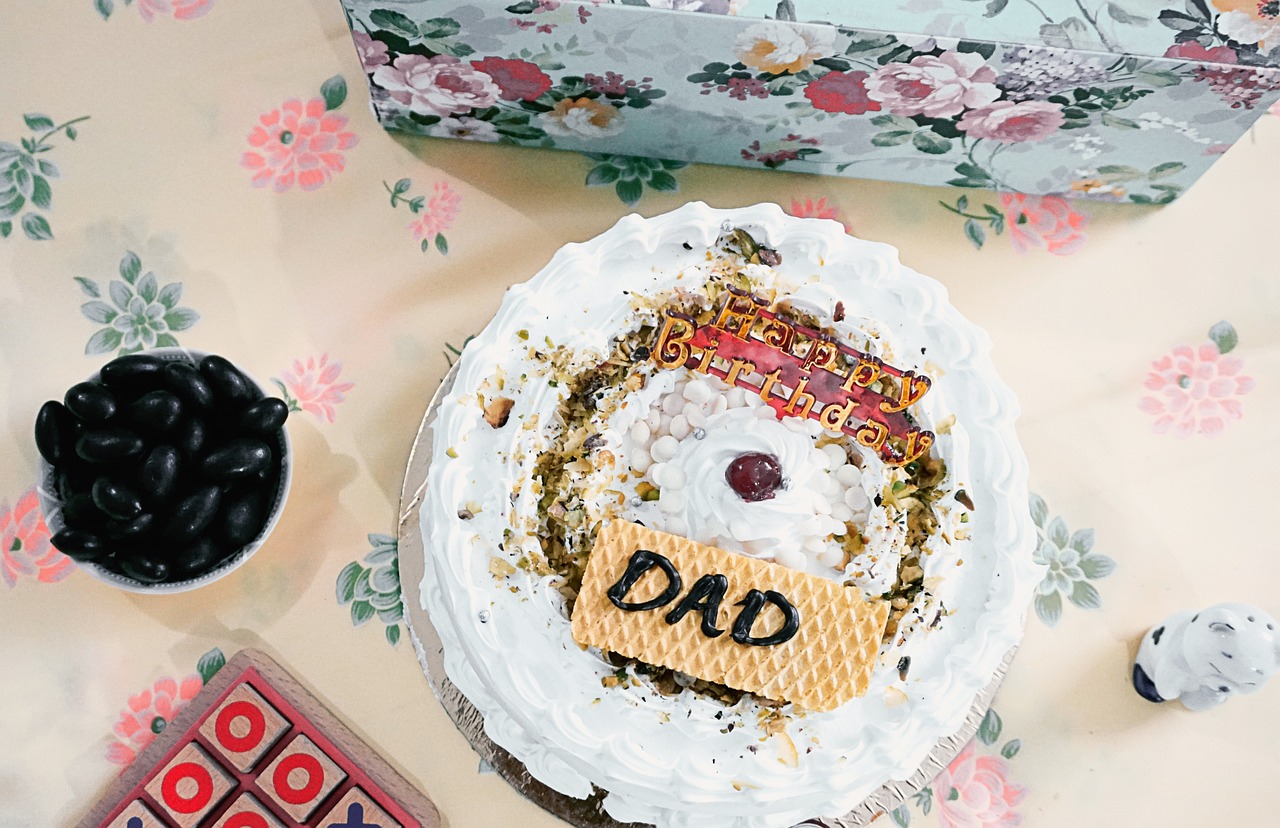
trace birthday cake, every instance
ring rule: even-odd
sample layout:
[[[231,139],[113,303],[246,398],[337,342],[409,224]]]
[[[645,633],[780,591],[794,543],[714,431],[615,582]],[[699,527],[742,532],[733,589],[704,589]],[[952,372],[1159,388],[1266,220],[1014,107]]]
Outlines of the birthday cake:
[[[952,308],[941,285],[902,266],[891,247],[853,239],[835,222],[791,218],[772,204],[726,211],[692,204],[651,220],[632,215],[589,243],[566,245],[533,280],[510,289],[491,324],[466,347],[431,426],[432,460],[420,522],[427,561],[421,599],[443,643],[446,674],[484,718],[486,734],[546,786],[579,799],[603,789],[607,814],[622,822],[772,828],[844,813],[886,782],[908,778],[940,739],[959,730],[974,698],[1021,636],[1024,613],[1041,573],[1031,560],[1035,532],[1027,508],[1026,463],[1013,431],[1016,401],[991,367],[987,337]]]

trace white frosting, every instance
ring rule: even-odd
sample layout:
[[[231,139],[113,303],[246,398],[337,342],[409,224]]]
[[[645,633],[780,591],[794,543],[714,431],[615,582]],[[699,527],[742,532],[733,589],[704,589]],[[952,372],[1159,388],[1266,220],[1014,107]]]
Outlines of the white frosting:
[[[511,288],[491,325],[465,348],[454,384],[433,425],[433,462],[421,517],[427,564],[422,597],[444,646],[446,673],[484,717],[488,737],[521,760],[536,779],[570,796],[586,797],[595,785],[609,792],[604,804],[611,817],[672,828],[710,824],[740,828],[780,828],[814,816],[842,814],[889,779],[907,779],[938,739],[959,729],[973,698],[1020,635],[1025,608],[1043,571],[1030,562],[1035,534],[1026,505],[1026,464],[1012,429],[1017,404],[991,368],[986,337],[951,308],[940,285],[901,266],[892,248],[847,237],[837,223],[789,218],[772,204],[724,212],[694,203],[657,219],[625,218],[612,230],[586,244],[566,246],[532,282]],[[574,370],[594,366],[610,352],[610,339],[655,317],[633,309],[633,297],[679,288],[695,292],[708,276],[707,254],[727,220],[783,254],[781,266],[752,268],[759,283],[784,287],[857,347],[932,376],[935,385],[913,412],[922,423],[937,424],[954,414],[956,426],[939,434],[933,450],[947,460],[952,487],[964,487],[976,505],[966,526],[972,540],[936,538],[926,562],[926,578],[948,613],[935,630],[919,629],[885,647],[868,693],[829,713],[794,712],[786,733],[799,752],[798,763],[779,762],[779,740],[761,732],[761,709],[748,697],[731,708],[698,695],[661,696],[642,679],[607,688],[601,684],[617,670],[573,641],[557,579],[529,567],[495,578],[492,560],[509,566],[537,553],[537,503],[543,492],[530,473],[539,451],[555,443],[557,405],[567,392],[529,352],[538,348]],[[665,464],[684,472],[684,504],[664,513],[660,501],[635,504],[634,490],[598,493],[586,504],[590,520],[640,514],[672,516],[727,540],[781,542],[778,521],[808,525],[800,506],[829,491],[807,431],[729,411],[723,415],[735,436],[681,444]],[[715,468],[728,452],[745,445],[767,445],[783,462],[792,486],[776,498],[767,521],[716,492],[691,495],[690,479],[715,488]],[[607,446],[623,452],[634,428],[675,379],[660,371],[600,430]],[[869,510],[869,555],[890,554],[902,532],[885,510]],[[494,430],[483,421],[483,401],[501,395],[515,400],[507,426]],[[872,498],[899,473],[877,465],[857,475],[864,494]],[[605,463],[587,475],[605,487],[625,469]],[[833,324],[835,297],[843,297],[846,320]],[[905,682],[894,667],[905,655],[912,659]]]

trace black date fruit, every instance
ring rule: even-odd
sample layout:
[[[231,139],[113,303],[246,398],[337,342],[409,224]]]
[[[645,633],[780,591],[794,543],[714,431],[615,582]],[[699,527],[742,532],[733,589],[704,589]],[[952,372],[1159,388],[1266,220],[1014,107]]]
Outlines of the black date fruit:
[[[109,518],[95,504],[91,494],[81,492],[64,501],[62,515],[67,528],[78,529],[96,532],[104,528]]]
[[[270,447],[262,441],[248,438],[237,438],[207,455],[201,465],[201,472],[212,481],[227,482],[251,476],[268,467],[272,460],[272,452]]]
[[[141,499],[136,492],[126,485],[108,476],[101,476],[94,482],[91,493],[95,505],[105,514],[114,519],[128,521],[139,515],[143,508]]]
[[[85,423],[99,423],[110,419],[119,410],[116,398],[106,386],[99,382],[87,381],[72,386],[66,393],[64,402],[68,410]]]
[[[144,583],[160,583],[169,579],[170,575],[170,565],[165,561],[155,557],[140,554],[122,558],[119,562],[122,574]]]
[[[76,561],[81,562],[94,561],[104,557],[107,553],[106,547],[100,536],[95,533],[80,529],[64,529],[51,536],[50,541],[57,549]]]
[[[172,558],[172,571],[175,578],[183,579],[197,576],[211,569],[221,561],[228,557],[228,552],[209,537],[201,537],[190,545],[176,551]]]
[[[149,434],[164,434],[170,432],[180,421],[183,411],[183,405],[177,396],[169,391],[157,390],[145,394],[130,405],[127,412],[128,422],[139,432]]]
[[[109,537],[118,541],[133,543],[146,539],[151,535],[157,524],[157,519],[153,513],[144,512],[129,520],[114,520],[107,523],[106,530]]]
[[[197,459],[206,442],[207,432],[204,420],[200,418],[190,418],[178,431],[177,445],[184,457],[191,461]]]
[[[264,526],[266,518],[266,499],[263,493],[255,489],[229,497],[223,509],[214,522],[212,532],[226,547],[237,548],[244,546],[255,538]]]
[[[104,365],[100,372],[100,381],[114,389],[128,393],[135,393],[160,386],[158,379],[165,365],[164,361],[154,356],[143,354],[132,354],[116,358]]]
[[[276,434],[286,421],[289,413],[288,405],[278,398],[267,397],[249,405],[241,414],[238,425],[242,432],[274,440]]]
[[[198,488],[177,503],[164,529],[164,536],[169,540],[180,543],[193,540],[208,528],[216,515],[221,501],[221,489],[214,484]]]
[[[80,436],[76,445],[76,453],[86,461],[100,464],[128,460],[140,456],[145,448],[145,444],[142,438],[130,430],[122,428],[108,428],[86,432]]]
[[[193,364],[182,362],[171,362],[164,367],[164,385],[182,400],[190,409],[203,411],[213,407],[214,395],[212,388]]]
[[[41,456],[52,466],[57,466],[73,453],[76,434],[76,428],[71,414],[61,402],[48,401],[38,410],[35,426],[35,440]]]
[[[257,386],[237,368],[225,358],[215,355],[209,355],[202,359],[199,365],[200,372],[213,388],[217,400],[237,406],[241,406],[259,399],[262,395]]]
[[[161,505],[170,501],[176,492],[176,487],[184,464],[177,448],[170,445],[161,444],[152,448],[139,466],[136,476],[137,485],[141,493],[150,503]]]

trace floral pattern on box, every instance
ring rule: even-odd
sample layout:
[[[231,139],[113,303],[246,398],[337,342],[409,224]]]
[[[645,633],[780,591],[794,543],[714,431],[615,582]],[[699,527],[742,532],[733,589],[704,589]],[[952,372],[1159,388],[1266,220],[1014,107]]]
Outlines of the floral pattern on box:
[[[1147,21],[1163,31],[1152,56],[1079,50],[1070,35],[1082,27],[1113,41],[1103,23],[1048,21],[1068,34],[1034,43],[954,37],[954,25],[920,29],[949,35],[913,36],[782,19],[750,19],[730,14],[732,3],[666,2],[584,5],[536,0],[474,4],[424,0],[388,4],[379,0],[345,0],[361,61],[371,84],[374,111],[385,126],[421,134],[625,156],[639,156],[996,190],[1017,194],[1071,196],[1160,205],[1176,199],[1280,94],[1280,70],[1267,66],[1265,15],[1222,9],[1197,0]],[[994,1],[987,13],[1004,14],[1020,0]],[[814,19],[803,7],[794,15]]]

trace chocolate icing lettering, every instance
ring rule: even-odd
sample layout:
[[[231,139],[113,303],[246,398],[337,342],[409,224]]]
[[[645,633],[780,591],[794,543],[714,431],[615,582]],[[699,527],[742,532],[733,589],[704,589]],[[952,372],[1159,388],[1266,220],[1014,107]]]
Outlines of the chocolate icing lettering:
[[[641,549],[633,553],[626,569],[620,579],[606,591],[607,597],[619,609],[626,611],[642,611],[655,609],[672,601],[679,593],[682,587],[682,579],[675,567],[667,557],[649,550]],[[668,586],[660,595],[647,601],[633,603],[624,601],[624,597],[645,573],[657,566],[668,578]]]
[[[666,624],[675,625],[690,611],[698,611],[702,615],[701,632],[709,638],[721,636],[725,631],[717,628],[715,623],[718,615],[720,604],[724,597],[728,587],[727,577],[722,574],[707,574],[700,577],[678,605],[665,616]]]
[[[739,644],[754,646],[771,646],[783,643],[795,636],[799,629],[800,617],[798,609],[784,596],[773,590],[762,592],[752,588],[745,598],[735,605],[744,607],[735,620],[731,634],[732,639]],[[762,637],[753,637],[750,630],[766,603],[771,603],[783,612],[784,621],[781,627],[772,634]]]

